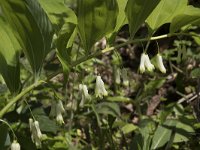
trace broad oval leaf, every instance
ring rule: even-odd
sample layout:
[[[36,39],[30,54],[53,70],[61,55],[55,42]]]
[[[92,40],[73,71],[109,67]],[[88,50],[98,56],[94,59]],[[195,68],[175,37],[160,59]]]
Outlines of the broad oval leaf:
[[[175,127],[177,122],[175,121],[177,120],[167,120],[162,127],[162,125],[160,125],[158,126],[153,137],[152,142],[151,149],[155,149],[160,148],[166,144],[170,139],[172,131],[172,130],[167,127]]]
[[[2,6],[3,12],[5,16],[6,19],[8,19],[13,28],[16,32],[15,33],[32,68],[32,70],[35,76],[36,77],[40,72],[45,58],[50,49],[53,33],[52,27],[50,22],[47,16],[36,0],[20,0],[16,1],[10,0],[2,0],[0,3]]]
[[[117,1],[119,8],[119,12],[117,17],[116,24],[115,28],[112,33],[106,36],[107,39],[109,43],[109,45],[112,45],[113,44],[115,39],[117,35],[117,33],[123,25],[127,23],[127,21],[125,13],[125,9],[127,2],[127,0],[117,0]]]
[[[19,44],[12,31],[12,30],[6,21],[5,22],[1,16],[0,19],[0,60],[0,75],[1,73],[3,77],[5,82],[11,93],[17,93],[19,92],[21,87],[20,78],[19,59],[19,52],[21,48],[20,48]]]
[[[161,0],[161,1],[153,11],[147,19],[146,21],[148,25],[149,29],[150,35],[154,32],[161,26],[166,23],[170,23],[175,16],[183,12],[183,11],[187,5],[188,0]]]
[[[59,33],[58,36],[57,41],[56,39],[57,53],[58,59],[59,59],[62,65],[63,71],[65,75],[64,77],[67,77],[70,69],[71,59],[71,52],[73,44],[74,39],[77,34],[76,25],[72,23],[68,22],[64,24]]]
[[[92,46],[99,40],[114,30],[116,25],[116,20],[118,12],[118,6],[116,0],[78,0],[78,13],[77,11],[78,19],[78,29],[79,33],[83,46],[87,53],[91,50]]]
[[[129,29],[131,38],[133,38],[135,34],[141,25],[141,24],[145,22],[146,19],[158,4],[161,1],[159,0],[128,0],[126,8],[126,14],[129,24]]]
[[[115,117],[119,117],[121,113],[120,114],[120,109],[118,104],[114,103],[106,102],[101,102],[103,103],[98,103],[100,104],[96,105],[96,111],[98,114],[111,115]]]
[[[170,27],[170,32],[174,32],[183,27],[187,25],[200,25],[200,9],[198,8],[196,8],[192,6],[187,6],[184,11],[183,14],[181,14],[177,16],[173,19],[171,24]]]
[[[72,23],[77,24],[77,18],[74,12],[69,8],[65,5],[63,0],[38,0],[41,5],[47,14],[56,31],[59,31],[63,25],[64,24],[67,22],[68,22]]]

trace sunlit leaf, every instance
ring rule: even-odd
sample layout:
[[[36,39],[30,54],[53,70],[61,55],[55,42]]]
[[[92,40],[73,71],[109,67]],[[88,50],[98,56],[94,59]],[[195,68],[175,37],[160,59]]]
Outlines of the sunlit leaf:
[[[128,0],[126,8],[126,15],[128,19],[129,25],[129,29],[131,37],[133,38],[135,34],[141,25],[141,24],[145,22],[146,19],[158,4],[161,1],[159,0]]]
[[[126,134],[130,133],[138,128],[138,127],[133,124],[129,123],[130,124],[127,124],[120,129],[122,130],[124,134]]]
[[[146,21],[148,25],[149,29],[149,33],[151,34],[155,31],[161,26],[166,23],[170,23],[175,16],[183,12],[184,9],[187,5],[188,0],[161,0],[161,1],[153,11],[147,19]]]
[[[179,15],[175,17],[172,21],[172,22],[170,26],[170,32],[174,32],[183,27],[189,25],[187,26],[194,25],[200,25],[200,9],[198,8],[196,8],[192,6],[187,6],[182,14]]]
[[[19,60],[19,52],[21,48],[20,47],[18,42],[13,33],[13,32],[8,24],[0,17],[0,58],[0,74],[2,74],[7,86],[9,89],[11,93],[16,93],[20,91],[21,86],[20,79]]]
[[[176,126],[177,129],[176,130],[175,138],[174,139],[174,143],[185,142],[189,140],[189,137],[193,136],[191,134],[195,132],[192,126],[190,125],[192,124],[187,124],[180,121],[179,121]]]
[[[176,121],[172,120],[167,120],[163,125],[159,125],[156,130],[152,140],[152,144],[151,149],[155,149],[160,148],[166,144],[170,139],[170,138],[172,131],[171,129],[167,128],[169,126],[170,127],[174,126],[176,125]],[[166,127],[164,126],[168,126]]]
[[[40,72],[45,58],[50,49],[52,38],[53,32],[51,24],[47,16],[36,0],[20,0],[16,1],[10,0],[2,0],[0,3],[2,7],[5,17],[9,22],[12,26],[15,31],[17,38],[20,43],[27,58],[32,68],[32,70],[35,76],[37,76]]]
[[[116,0],[78,0],[78,13],[77,11],[78,19],[78,29],[79,33],[83,46],[87,53],[88,52],[89,52],[94,44],[109,33],[110,33],[115,29],[117,16],[118,12],[118,6]]]
[[[47,14],[51,22],[54,26],[57,31],[61,29],[59,28],[63,27],[61,26],[67,22],[73,23],[76,24],[77,22],[77,18],[74,12],[69,8],[65,5],[63,0],[38,0],[41,5]]]
[[[112,45],[118,32],[123,25],[127,23],[127,21],[125,13],[125,9],[127,1],[128,0],[117,0],[117,1],[119,8],[119,12],[117,17],[116,24],[115,28],[112,33],[107,36],[108,41],[110,45]]]

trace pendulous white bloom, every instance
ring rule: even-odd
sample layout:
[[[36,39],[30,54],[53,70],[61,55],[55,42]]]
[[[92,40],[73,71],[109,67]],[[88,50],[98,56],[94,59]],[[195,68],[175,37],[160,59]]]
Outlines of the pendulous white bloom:
[[[166,73],[166,69],[163,63],[163,61],[162,56],[158,53],[156,56],[156,62],[159,69],[162,73]]]
[[[80,106],[83,106],[87,99],[88,100],[91,98],[88,92],[88,89],[86,85],[80,84],[79,85],[79,91],[81,95],[81,99]]]
[[[122,71],[122,76],[123,84],[124,86],[128,86],[129,85],[128,74],[127,69],[123,68]]]
[[[57,100],[59,101],[54,102],[56,101],[53,101],[51,107],[50,116],[55,117],[56,117],[56,121],[60,124],[64,123],[63,116],[61,115],[65,112],[65,108],[64,110],[63,104],[61,100]]]
[[[152,72],[155,68],[153,64],[151,62],[148,55],[146,53],[145,58],[145,67],[146,67],[148,71]]]
[[[14,140],[12,144],[11,145],[11,150],[20,150],[21,148],[20,149],[20,144],[16,141]]]
[[[145,65],[146,55],[147,54],[143,53],[141,55],[140,65],[139,66],[140,73],[144,73],[145,71]]]
[[[108,94],[105,88],[103,80],[102,81],[101,76],[97,76],[96,78],[96,82],[95,93],[96,97],[97,97],[103,98],[103,96],[107,96]]]
[[[144,53],[142,53],[140,63],[139,69],[141,73],[144,73],[146,69],[151,72],[155,69],[154,65],[152,64],[150,60],[148,55]]]
[[[37,147],[41,147],[41,142],[42,134],[40,130],[39,123],[38,121],[32,121],[34,120],[30,118],[29,120],[29,124],[31,133],[31,137],[34,144],[35,143]]]
[[[61,100],[60,99],[56,105],[56,121],[61,124],[64,123],[63,117],[62,114],[63,112],[64,114],[65,110],[63,106],[63,104]]]

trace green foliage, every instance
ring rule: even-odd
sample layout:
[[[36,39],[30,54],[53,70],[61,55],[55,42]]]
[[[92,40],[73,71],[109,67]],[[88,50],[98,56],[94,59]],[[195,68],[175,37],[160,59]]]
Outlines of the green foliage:
[[[75,24],[77,23],[77,19],[75,13],[69,8],[65,5],[63,0],[38,0],[42,7],[44,9],[48,16],[50,20],[53,25],[54,29],[57,31],[59,31],[63,25],[64,24],[67,22],[69,22]]]
[[[1,35],[0,40],[0,72],[2,75],[11,93],[15,93],[17,94],[20,90],[21,86],[20,79],[19,57],[19,55],[21,48],[10,27],[8,23],[1,17],[0,18],[0,31]]]
[[[24,52],[32,68],[32,70],[35,76],[37,76],[40,72],[45,58],[50,49],[53,33],[52,27],[50,22],[47,16],[37,1],[33,0],[29,0],[25,1],[22,0],[18,1],[6,0],[4,0],[0,2],[1,5],[5,15],[4,17],[8,19],[9,22],[12,26],[18,40],[21,45]]]
[[[78,9],[77,13],[78,17],[78,29],[81,40],[84,48],[87,53],[89,53],[90,52],[92,47],[95,43],[96,42],[105,36],[113,31],[116,25],[116,21],[118,12],[118,8],[117,1],[115,0],[106,0],[108,1],[102,0],[78,0]]]
[[[159,0],[142,0],[144,1],[138,0],[128,0],[126,7],[126,15],[128,19],[130,30],[130,34],[132,38],[133,38],[135,34],[141,25],[141,24],[145,22],[146,19],[158,4],[161,1]]]
[[[175,16],[182,13],[185,8],[187,5],[187,0],[161,0],[161,1],[153,11],[147,19],[146,21],[148,25],[149,29],[149,34],[152,35],[158,28],[164,24],[169,23],[170,23]]]
[[[8,133],[8,127],[4,124],[0,124],[0,129],[1,127],[0,134],[0,148],[1,150],[5,150],[7,146],[8,147],[10,144],[10,137]]]
[[[192,25],[199,25],[200,23],[200,9],[198,8],[196,8],[192,6],[187,6],[184,10],[182,14],[177,15],[172,21],[170,28],[170,32],[174,32],[183,27],[187,28]]]
[[[185,0],[57,0],[0,0],[0,111],[1,122],[0,127],[0,150],[8,149],[13,141],[17,140],[23,149],[35,150],[40,145],[41,149],[60,150],[100,149],[123,150],[129,149],[137,150],[172,149],[198,149],[200,144],[198,135],[200,115],[199,106],[199,94],[200,38],[199,34],[200,10],[193,0],[189,2]],[[164,58],[162,62],[167,71],[165,75],[157,70],[140,74],[137,67],[141,65],[140,60],[141,53],[145,53],[156,66],[161,65],[154,60],[157,53]],[[33,127],[30,132],[29,118],[32,118],[35,124],[39,123],[35,132]],[[106,93],[100,98],[96,97],[95,91]],[[103,80],[96,83],[96,76]],[[142,39],[135,37],[136,32]],[[152,62],[145,61],[145,66]],[[37,142],[33,140],[37,136]],[[151,37],[155,34],[160,36]]]

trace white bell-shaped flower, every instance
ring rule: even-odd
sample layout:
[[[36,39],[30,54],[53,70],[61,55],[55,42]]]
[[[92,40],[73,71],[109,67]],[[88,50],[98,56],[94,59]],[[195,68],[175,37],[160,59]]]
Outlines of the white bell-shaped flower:
[[[65,110],[63,106],[63,104],[61,100],[60,99],[56,105],[56,121],[60,124],[64,123],[63,117],[62,114],[63,112],[64,114]]]
[[[140,63],[139,67],[140,73],[144,73],[145,71],[145,65],[146,55],[147,54],[143,53],[141,55]]]
[[[63,124],[64,122],[64,120],[61,112],[59,112],[56,116],[56,120],[59,124]]]
[[[163,61],[162,56],[158,53],[156,56],[156,60],[157,66],[162,73],[166,73],[166,69],[163,63]]]
[[[36,147],[41,147],[41,142],[42,134],[40,130],[39,123],[38,121],[32,121],[34,120],[30,118],[29,120],[29,124],[30,128],[32,141],[36,144]]]
[[[11,150],[20,150],[21,148],[20,149],[20,145],[17,141],[13,141],[13,143],[11,145]]]
[[[63,104],[61,100],[57,100],[59,101],[53,101],[51,107],[50,116],[52,117],[56,117],[56,121],[60,124],[64,123],[63,116],[62,115],[65,111],[64,106],[63,108]]]
[[[139,69],[141,73],[144,73],[146,69],[150,72],[152,72],[155,68],[153,64],[151,62],[148,55],[144,53],[142,53],[141,56],[140,64]]]
[[[81,99],[80,106],[82,107],[86,101],[90,99],[91,98],[88,92],[88,89],[86,85],[80,84],[79,85],[79,91],[81,95]]]
[[[95,93],[96,97],[97,97],[103,98],[103,96],[107,96],[108,94],[105,88],[103,80],[102,81],[101,76],[97,76],[96,78],[96,82]]]
[[[148,71],[152,72],[155,68],[153,64],[151,62],[148,55],[146,53],[145,55],[145,63],[144,63],[146,68],[147,68]]]

